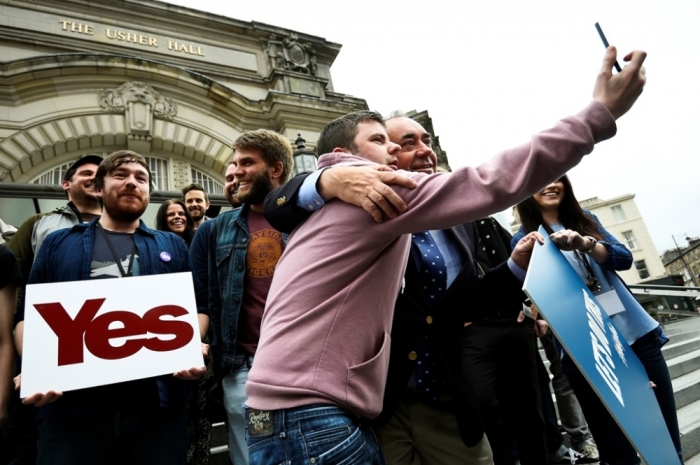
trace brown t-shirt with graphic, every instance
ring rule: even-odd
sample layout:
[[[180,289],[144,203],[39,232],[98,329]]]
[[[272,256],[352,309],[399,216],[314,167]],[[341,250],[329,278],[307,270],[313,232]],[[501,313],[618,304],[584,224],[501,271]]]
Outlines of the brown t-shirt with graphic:
[[[255,355],[260,334],[260,327],[267,297],[277,263],[284,249],[284,241],[281,233],[270,226],[262,214],[248,209],[246,217],[250,235],[250,239],[246,254],[246,264],[243,299],[238,321],[238,327],[237,348]]]

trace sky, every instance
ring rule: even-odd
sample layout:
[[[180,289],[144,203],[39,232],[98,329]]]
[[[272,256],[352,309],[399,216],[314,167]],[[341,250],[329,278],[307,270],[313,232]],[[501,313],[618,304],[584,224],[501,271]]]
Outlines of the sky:
[[[700,183],[697,140],[700,134],[700,87],[699,82],[700,0],[572,1],[518,0],[470,1],[358,0],[343,2],[312,0],[276,1],[170,0],[176,4],[245,21],[256,21],[314,35],[343,46],[331,69],[334,90],[367,100],[369,108],[387,114],[394,110],[428,110],[452,168],[483,163],[502,150],[527,142],[531,135],[584,108],[590,102],[594,83],[605,51],[593,25],[599,21],[610,43],[618,48],[620,63],[628,50],[646,50],[647,86],[634,108],[619,120],[617,137],[597,145],[593,153],[569,173],[578,200],[596,197],[607,199],[632,193],[659,253],[674,246],[672,234],[682,246],[686,236],[700,236]]]

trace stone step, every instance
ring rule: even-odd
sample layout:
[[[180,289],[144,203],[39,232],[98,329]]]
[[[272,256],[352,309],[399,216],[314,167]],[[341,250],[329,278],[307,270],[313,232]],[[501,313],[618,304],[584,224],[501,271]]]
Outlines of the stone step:
[[[700,454],[700,399],[690,404],[678,409],[678,418],[680,430],[682,437],[682,444],[684,451],[684,458],[687,459]]]
[[[211,439],[211,443],[212,447],[224,445],[228,444],[228,432],[225,423],[221,422],[212,424]]]
[[[675,338],[670,341],[662,347],[662,352],[665,359],[669,361],[676,357],[689,353],[700,348],[700,333],[694,337],[681,341],[676,341]]]
[[[685,465],[700,465],[700,454],[698,454],[688,459],[684,460]]]
[[[230,460],[227,446],[221,446],[224,448],[212,448],[211,453],[209,460],[209,465],[232,465]]]
[[[677,409],[684,407],[696,401],[700,400],[700,369],[671,380],[675,396],[675,400]]]
[[[231,464],[228,451],[228,431],[224,422],[212,423],[211,448],[211,454],[209,462],[210,465],[229,465]]]
[[[692,329],[683,332],[671,335],[667,334],[671,341],[665,345],[669,345],[698,337],[700,337],[700,329]]]
[[[697,315],[693,314],[693,317],[688,318],[677,321],[665,323],[662,325],[666,334],[670,336],[676,334],[694,330],[695,329],[700,329],[700,319]]]
[[[670,374],[672,379],[678,378],[682,376],[693,372],[700,369],[700,349],[697,349],[673,358],[667,361]]]

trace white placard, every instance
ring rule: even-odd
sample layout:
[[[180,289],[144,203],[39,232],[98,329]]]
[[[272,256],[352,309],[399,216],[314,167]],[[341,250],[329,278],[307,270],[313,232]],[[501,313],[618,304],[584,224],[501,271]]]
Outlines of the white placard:
[[[113,279],[106,279],[29,285],[26,290],[23,347],[21,397],[50,390],[68,391],[173,373],[185,369],[204,366],[191,272]]]

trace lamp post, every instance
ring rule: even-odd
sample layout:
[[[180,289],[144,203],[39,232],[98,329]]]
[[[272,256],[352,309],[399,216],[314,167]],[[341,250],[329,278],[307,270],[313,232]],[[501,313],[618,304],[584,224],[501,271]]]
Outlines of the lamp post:
[[[696,278],[693,274],[685,258],[684,253],[680,249],[677,243],[674,235],[671,236],[675,245],[680,258],[687,271],[693,285],[694,286],[698,287],[696,280]],[[690,241],[689,240],[686,234],[686,241]]]
[[[298,137],[295,141],[297,148],[293,155],[294,159],[294,163],[293,176],[303,173],[316,171],[317,165],[317,161],[315,153],[304,146],[306,142],[298,133]]]

